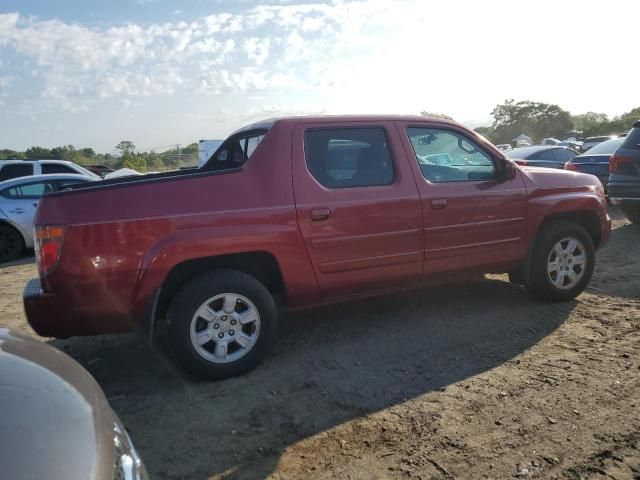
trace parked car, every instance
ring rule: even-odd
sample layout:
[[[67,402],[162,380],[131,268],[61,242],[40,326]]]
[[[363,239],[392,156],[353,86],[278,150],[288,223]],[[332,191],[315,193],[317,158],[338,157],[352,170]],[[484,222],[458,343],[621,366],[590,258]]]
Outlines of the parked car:
[[[550,168],[562,169],[565,163],[575,157],[579,153],[567,147],[557,146],[533,146],[529,147],[516,148],[506,153],[508,157],[515,160],[519,165],[534,166]]]
[[[591,137],[585,138],[581,148],[582,153],[587,152],[591,148],[592,148],[598,144],[616,137],[614,136],[597,136],[595,137]]]
[[[608,182],[608,187],[609,197],[612,203],[620,208],[626,215],[633,224],[640,224],[640,121],[636,121],[631,130],[624,139],[623,143],[609,160],[610,174]]]
[[[499,144],[495,146],[502,151],[509,151],[513,149],[513,147],[509,144]]]
[[[569,146],[569,142],[559,140],[555,138],[545,138],[541,141],[540,145],[556,146]]]
[[[63,190],[74,184],[94,181],[96,178],[75,174],[33,175],[0,182],[0,262],[10,261],[21,255],[25,248],[32,248],[34,244],[33,231],[33,221],[40,198],[47,193]]]
[[[177,171],[84,184],[42,198],[36,220],[39,277],[29,282],[23,298],[28,321],[39,335],[59,337],[125,332],[137,328],[154,335],[168,335],[177,360],[189,371],[204,378],[222,378],[240,374],[257,365],[277,338],[278,308],[298,309],[474,276],[488,272],[506,272],[539,299],[554,301],[572,299],[586,288],[595,264],[595,250],[608,242],[611,226],[602,185],[594,176],[558,170],[519,167],[481,136],[452,121],[419,117],[372,116],[282,118],[250,125],[233,133],[198,171]]]
[[[99,180],[99,176],[83,167],[72,162],[60,160],[6,160],[0,162],[0,182],[11,179],[16,178],[34,175],[47,174],[78,174],[87,176]]]
[[[148,478],[144,464],[137,453],[125,428],[108,403],[102,390],[89,373],[73,359],[54,347],[0,328],[0,391],[0,436],[3,440],[0,452],[0,478],[15,480],[48,479],[83,480],[109,480],[120,479],[143,480]]]
[[[108,174],[115,171],[114,170],[114,169],[106,166],[104,165],[91,165],[86,167],[86,169],[99,176],[103,178]]]
[[[624,138],[615,138],[603,142],[593,147],[587,152],[575,157],[564,165],[565,170],[577,171],[594,175],[601,181],[606,191],[606,187],[609,177],[609,158],[613,155],[623,142]]]

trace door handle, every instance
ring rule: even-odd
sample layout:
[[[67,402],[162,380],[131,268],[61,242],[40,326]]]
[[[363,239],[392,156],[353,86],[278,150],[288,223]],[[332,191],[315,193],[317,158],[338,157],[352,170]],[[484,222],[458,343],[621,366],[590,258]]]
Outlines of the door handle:
[[[10,210],[10,213],[15,213],[17,214],[24,213],[24,209],[20,208],[16,208],[12,210]]]
[[[440,199],[432,199],[431,202],[431,207],[433,210],[437,210],[446,208],[447,202],[447,200],[443,198],[438,198]]]
[[[328,219],[329,218],[331,213],[329,208],[313,208],[315,209],[311,209],[311,213],[310,213],[312,222],[313,221],[323,221]]]

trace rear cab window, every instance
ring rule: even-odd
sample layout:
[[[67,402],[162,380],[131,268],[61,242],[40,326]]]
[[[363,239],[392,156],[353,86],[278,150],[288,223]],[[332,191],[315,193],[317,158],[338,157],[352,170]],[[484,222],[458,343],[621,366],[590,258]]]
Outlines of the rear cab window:
[[[209,171],[221,171],[239,168],[243,166],[252,156],[266,135],[267,129],[255,131],[235,135],[226,140],[213,154],[207,161],[202,168],[202,170]]]
[[[407,127],[407,133],[421,172],[425,179],[434,183],[477,181],[493,180],[497,178],[497,172],[491,155],[483,150],[479,145],[465,136],[452,130],[438,128],[416,127]]]
[[[392,184],[395,178],[393,162],[384,128],[375,126],[369,127],[331,127],[306,130],[304,138],[306,166],[308,170],[318,183],[327,188],[346,188],[380,186]]]

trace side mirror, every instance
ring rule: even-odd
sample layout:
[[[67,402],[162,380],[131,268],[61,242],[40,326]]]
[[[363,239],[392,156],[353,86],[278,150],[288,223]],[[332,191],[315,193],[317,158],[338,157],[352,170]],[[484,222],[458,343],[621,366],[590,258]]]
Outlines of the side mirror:
[[[518,167],[517,167],[515,162],[509,159],[503,159],[503,178],[506,182],[506,180],[512,180],[516,178],[517,174]]]

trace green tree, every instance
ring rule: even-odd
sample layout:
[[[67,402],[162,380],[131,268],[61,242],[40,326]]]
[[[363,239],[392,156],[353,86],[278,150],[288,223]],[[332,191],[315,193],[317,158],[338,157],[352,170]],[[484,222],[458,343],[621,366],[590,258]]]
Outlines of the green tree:
[[[129,155],[123,156],[122,167],[125,168],[129,168],[135,170],[139,172],[146,172],[147,168],[147,164],[146,160],[143,156],[139,155]]]
[[[135,148],[135,146],[132,141],[124,140],[118,143],[115,148],[120,151],[122,156],[129,155],[133,155]]]
[[[528,101],[515,102],[515,100],[506,100],[503,104],[497,105],[492,112],[494,120],[492,127],[495,131],[494,142],[499,143],[509,143],[518,135],[523,133],[538,141],[546,137],[560,137],[573,128],[570,112],[564,110],[557,105]]]
[[[474,131],[491,141],[493,142],[494,136],[495,136],[495,132],[493,128],[491,127],[486,126],[482,126],[474,129]]]
[[[51,159],[51,150],[49,149],[37,146],[33,146],[24,151],[26,158],[31,159]]]

